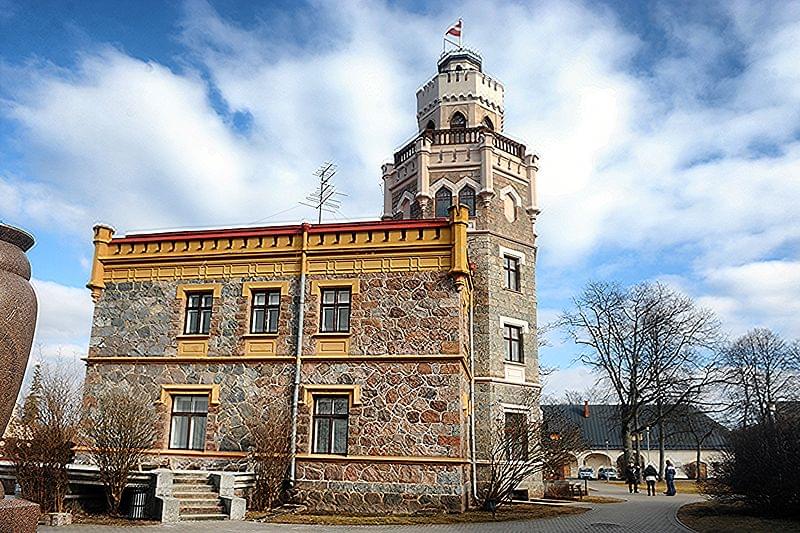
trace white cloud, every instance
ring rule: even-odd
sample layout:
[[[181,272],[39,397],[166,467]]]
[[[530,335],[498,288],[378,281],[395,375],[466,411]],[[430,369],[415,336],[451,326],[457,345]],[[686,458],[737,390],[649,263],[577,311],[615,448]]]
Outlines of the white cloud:
[[[597,382],[597,376],[588,367],[580,366],[557,369],[544,379],[543,396],[553,399],[558,399],[567,391],[585,391],[594,387]]]
[[[768,327],[789,338],[800,339],[800,261],[764,261],[713,270],[706,273],[706,283],[709,288],[707,295],[698,298],[699,303],[715,310],[732,330],[733,335],[741,335],[746,331],[755,327]]]
[[[42,346],[47,355],[56,356],[59,346],[64,354],[71,353],[77,350],[85,357],[91,326],[93,307],[89,292],[86,288],[71,287],[50,281],[34,279],[31,282],[37,296],[38,310],[35,344]]]
[[[732,320],[777,320],[792,328],[771,305],[784,305],[779,299],[756,296],[774,291],[766,280],[749,274],[753,295],[737,287],[735,280],[752,265],[793,254],[800,237],[795,207],[800,204],[800,144],[796,139],[800,113],[800,71],[795,44],[800,38],[800,8],[792,4],[775,6],[771,14],[744,1],[720,6],[711,23],[688,20],[664,4],[657,18],[666,44],[656,51],[623,26],[613,12],[584,3],[545,2],[533,5],[472,1],[458,7],[466,23],[466,44],[480,48],[486,70],[506,84],[506,131],[540,153],[540,275],[575,264],[601,249],[612,263],[620,250],[658,256],[679,247],[688,251],[679,276]],[[0,178],[0,215],[50,223],[88,237],[90,223],[99,218],[125,231],[135,228],[246,223],[292,207],[312,186],[311,171],[329,157],[340,163],[338,181],[348,196],[342,212],[348,216],[377,216],[381,209],[379,165],[415,130],[414,90],[434,73],[440,33],[455,16],[449,8],[418,14],[384,3],[318,2],[309,11],[241,26],[220,16],[205,2],[187,3],[179,37],[190,53],[180,70],[133,58],[114,48],[86,50],[73,73],[42,65],[21,68],[5,110],[19,123],[25,141],[23,155],[36,179]],[[246,132],[233,128],[233,112],[252,117]],[[308,36],[304,47],[286,37],[290,30]],[[308,211],[294,210],[286,218],[311,215]],[[212,104],[211,93],[222,102],[223,113]],[[607,265],[592,265],[595,272],[608,271]]]

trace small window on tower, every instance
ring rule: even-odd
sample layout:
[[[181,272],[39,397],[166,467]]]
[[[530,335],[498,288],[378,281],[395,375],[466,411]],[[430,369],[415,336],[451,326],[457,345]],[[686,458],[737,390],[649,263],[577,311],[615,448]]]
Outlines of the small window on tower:
[[[450,123],[450,129],[459,129],[466,128],[467,124],[466,117],[460,112],[455,112],[451,118]]]
[[[463,205],[467,207],[469,212],[469,216],[474,217],[476,214],[476,194],[474,189],[470,186],[465,186],[460,190],[459,195],[459,204]]]
[[[437,192],[435,196],[435,217],[448,217],[448,211],[452,204],[452,192],[446,187],[442,187]]]
[[[494,130],[494,126],[493,123],[489,117],[488,116],[483,119],[482,123],[484,127],[488,128],[490,130]]]
[[[430,120],[426,125],[425,129],[428,130],[435,130],[435,124],[433,120]]]

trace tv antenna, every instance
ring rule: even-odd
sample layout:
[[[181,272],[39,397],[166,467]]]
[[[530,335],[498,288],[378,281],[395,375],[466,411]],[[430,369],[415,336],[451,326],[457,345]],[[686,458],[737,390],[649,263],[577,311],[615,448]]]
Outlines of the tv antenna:
[[[330,161],[326,161],[314,172],[314,176],[319,177],[319,184],[315,191],[308,195],[304,202],[300,202],[301,205],[307,206],[316,210],[318,214],[318,223],[322,224],[322,213],[324,212],[333,214],[338,212],[341,206],[341,202],[340,198],[347,195],[337,191],[332,180],[337,170],[337,166]]]

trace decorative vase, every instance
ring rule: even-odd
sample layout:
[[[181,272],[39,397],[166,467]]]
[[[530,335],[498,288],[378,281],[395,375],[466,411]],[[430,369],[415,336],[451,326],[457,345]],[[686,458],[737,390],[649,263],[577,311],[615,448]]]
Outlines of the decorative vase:
[[[34,334],[37,312],[37,299],[30,283],[31,267],[25,254],[34,244],[33,237],[20,229],[0,223],[0,390],[4,392],[0,397],[0,438],[3,433],[11,416],[27,365]]]

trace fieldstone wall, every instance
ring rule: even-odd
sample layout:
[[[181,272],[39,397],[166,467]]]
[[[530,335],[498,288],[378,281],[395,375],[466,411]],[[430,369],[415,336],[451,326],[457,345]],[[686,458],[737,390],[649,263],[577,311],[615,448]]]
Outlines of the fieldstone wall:
[[[365,456],[412,456],[467,457],[468,449],[466,407],[462,401],[462,393],[469,384],[459,362],[439,363],[435,362],[339,363],[314,362],[304,364],[302,378],[303,384],[361,384],[361,404],[352,406],[349,415],[348,455]],[[302,404],[298,419],[298,449],[300,453],[310,453],[311,419],[310,406]]]
[[[104,390],[115,387],[123,387],[132,395],[143,396],[152,399],[153,407],[159,415],[161,435],[156,448],[168,449],[170,419],[169,406],[161,403],[161,384],[219,384],[220,396],[218,405],[210,404],[207,421],[205,450],[209,452],[245,452],[249,445],[245,421],[256,414],[254,409],[261,398],[290,398],[294,369],[291,363],[276,362],[259,364],[172,364],[164,365],[142,364],[91,364],[87,367],[84,396],[85,407],[90,410],[96,406],[96,398]],[[201,467],[219,469],[238,468],[238,460],[234,458],[179,458],[172,455],[153,456],[154,464],[175,468]]]
[[[275,338],[277,353],[293,354],[296,317],[293,304],[299,279],[293,278],[275,278],[253,277],[218,280],[186,280],[107,283],[99,302],[95,306],[89,350],[89,357],[110,356],[173,356],[177,354],[177,337],[183,333],[185,309],[185,302],[178,297],[178,285],[217,283],[221,285],[220,297],[214,299],[209,336],[208,356],[244,356],[244,336],[250,331],[249,300],[242,292],[244,281],[289,281],[289,291],[282,295],[278,334]]]
[[[376,355],[391,354],[460,354],[461,337],[464,333],[460,326],[461,302],[453,280],[446,272],[396,272],[398,273],[359,274],[360,292],[352,296],[350,343],[350,353]],[[304,353],[314,353],[315,335],[319,332],[320,312],[319,296],[307,289],[306,298],[306,314],[304,338]],[[353,275],[309,276],[308,284],[315,279],[349,279]]]
[[[393,513],[413,513],[423,511],[461,512],[466,509],[468,494],[468,468],[467,464],[459,465],[368,463],[298,462],[298,488],[302,499],[309,507],[317,512],[348,512],[368,514]]]

